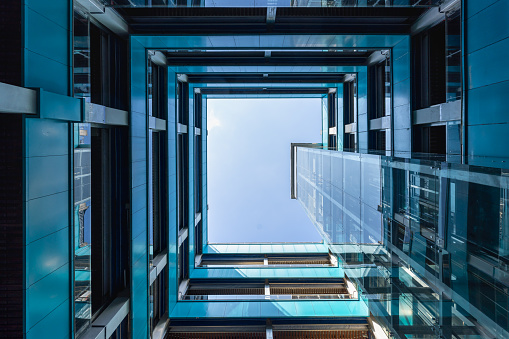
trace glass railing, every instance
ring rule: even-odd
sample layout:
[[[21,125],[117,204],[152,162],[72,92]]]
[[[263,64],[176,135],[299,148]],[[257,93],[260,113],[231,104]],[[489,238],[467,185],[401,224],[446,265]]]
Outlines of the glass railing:
[[[262,7],[416,7],[425,8],[438,6],[443,0],[191,0],[96,0],[96,1],[103,4],[104,6],[132,8],[139,7],[225,7],[229,8],[244,7],[258,8]]]
[[[488,164],[488,167],[446,162],[448,155],[419,155],[419,159],[396,157],[297,147],[295,163],[296,196],[332,250],[342,258],[346,274],[357,282],[361,291],[370,302],[373,314],[384,319],[402,337],[422,331],[431,334],[449,331],[461,337],[479,334],[475,324],[489,330],[497,337],[509,337],[509,187],[509,170],[489,166],[504,164],[506,160],[477,157],[465,159],[471,163]]]
[[[306,294],[292,295],[288,294],[282,295],[265,295],[260,295],[184,295],[181,300],[188,301],[229,301],[270,300],[274,301],[275,300],[347,300],[357,299],[349,294]]]

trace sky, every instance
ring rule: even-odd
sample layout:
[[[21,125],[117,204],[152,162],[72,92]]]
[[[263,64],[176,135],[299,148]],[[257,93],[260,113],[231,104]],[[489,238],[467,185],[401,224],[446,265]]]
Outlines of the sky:
[[[299,202],[290,198],[290,146],[292,142],[307,143],[321,143],[321,102],[319,98],[278,98],[264,99],[208,99],[207,106],[208,122],[207,160],[208,214],[208,239],[209,243],[242,242],[317,242],[322,240],[318,232],[307,216]]]

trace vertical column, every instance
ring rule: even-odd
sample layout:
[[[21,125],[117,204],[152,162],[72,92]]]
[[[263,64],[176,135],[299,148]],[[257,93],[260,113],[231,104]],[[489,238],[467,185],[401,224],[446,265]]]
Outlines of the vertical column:
[[[189,215],[188,222],[188,226],[189,262],[188,260],[189,268],[189,274],[193,273],[195,262],[194,260],[195,256],[195,238],[194,240],[195,232],[195,205],[194,201],[195,187],[194,189],[195,181],[195,158],[194,154],[195,150],[195,122],[194,107],[195,109],[194,100],[194,86],[189,85],[188,94],[188,101],[189,99],[188,110],[188,131],[187,135],[188,139],[188,193],[189,191],[188,200],[188,211]]]
[[[367,153],[368,147],[368,122],[367,87],[367,67],[363,67],[358,73],[357,83],[358,87],[357,124],[357,129],[358,141],[357,148],[358,152],[363,153]]]
[[[51,338],[67,338],[72,334],[71,271],[72,260],[69,246],[70,242],[71,168],[69,123],[65,120],[72,120],[73,111],[66,117],[65,106],[61,121],[41,118],[25,118],[23,127],[24,135],[24,158],[25,260],[25,326],[24,330],[26,338],[35,338],[46,337],[51,333]],[[70,82],[72,49],[70,45],[72,33],[72,0],[55,0],[49,5],[46,1],[26,0],[19,6],[23,6],[23,85],[27,87],[37,87],[49,92],[65,95],[71,94]]]
[[[339,151],[343,151],[344,129],[344,115],[343,111],[344,107],[343,98],[343,85],[342,83],[337,85],[337,125],[336,123],[337,128],[337,150]]]
[[[178,259],[177,255],[178,245],[177,207],[177,155],[176,151],[177,147],[176,132],[177,121],[176,118],[176,71],[172,68],[168,68],[168,122],[167,126],[168,144],[168,188],[169,200],[168,213],[169,217],[168,226],[168,270],[169,278],[168,282],[169,294],[169,300],[168,309],[170,313],[177,303],[178,288],[177,265]]]
[[[130,313],[133,338],[148,337],[148,258],[148,228],[147,161],[147,150],[148,119],[146,105],[147,96],[146,91],[146,71],[147,58],[145,48],[135,38],[131,37],[130,42],[131,72],[131,97],[130,136],[131,144],[130,149],[131,157],[130,161],[131,171],[131,284],[131,302]]]
[[[506,24],[509,7],[509,1],[480,1],[466,0],[462,2],[465,7],[463,20],[465,40],[463,65],[465,76],[466,120],[466,146],[468,151],[469,163],[482,166],[509,168],[509,151],[504,147],[493,147],[493,145],[501,145],[509,143],[509,116],[506,109],[509,86],[509,70],[507,66],[507,58],[503,56],[509,49],[509,31]]]
[[[393,154],[398,157],[411,157],[411,150],[412,140],[411,129],[412,123],[411,116],[410,93],[410,38],[406,36],[403,40],[393,47],[392,53],[393,77],[393,110],[392,125],[393,141],[392,146]]]

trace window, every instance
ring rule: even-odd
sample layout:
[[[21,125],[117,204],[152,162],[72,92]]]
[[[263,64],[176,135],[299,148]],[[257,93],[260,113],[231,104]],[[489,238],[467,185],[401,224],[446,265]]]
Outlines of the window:
[[[413,100],[413,110],[423,109],[433,105],[446,102],[446,80],[445,21],[424,32],[412,37],[413,77],[412,76],[413,84],[412,88]]]
[[[355,116],[355,82],[345,82],[343,88],[344,92],[343,95],[344,101],[344,105],[343,109],[345,130],[344,139],[344,150],[355,151],[356,149],[356,134],[355,130],[347,130],[346,127],[348,125],[355,124],[356,121]]]
[[[202,159],[202,132],[207,133],[202,130],[202,113],[203,109],[202,102],[202,95],[198,93],[195,94],[194,115],[195,122],[194,145],[194,190],[195,224],[194,236],[195,242],[195,251],[196,255],[201,254],[203,245],[202,218],[203,182],[202,177],[203,173],[202,166],[203,168]]]
[[[178,81],[177,90],[177,103],[178,107],[177,116],[177,188],[177,203],[178,223],[179,231],[187,227],[188,227],[189,211],[188,213],[189,199],[189,182],[188,139],[188,87],[187,83]]]
[[[328,93],[328,117],[329,137],[328,144],[329,148],[333,149],[337,149],[337,99],[336,92]]]
[[[125,245],[129,240],[127,211],[126,207],[128,194],[127,151],[123,145],[127,139],[127,130],[120,128],[95,128],[88,124],[76,124],[74,130],[75,145],[74,154],[74,208],[75,294],[75,332],[78,337],[119,293],[127,287],[128,252]]]
[[[127,77],[128,73],[127,60],[128,51],[127,46],[127,42],[116,36],[108,33],[94,24],[90,24],[90,48],[91,86],[90,90],[91,102],[93,103],[124,110],[128,108],[128,81]]]

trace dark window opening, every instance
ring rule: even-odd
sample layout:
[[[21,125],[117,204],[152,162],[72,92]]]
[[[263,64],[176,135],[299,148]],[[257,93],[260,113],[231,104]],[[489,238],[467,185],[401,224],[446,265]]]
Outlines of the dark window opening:
[[[121,151],[127,137],[125,131],[115,129],[97,128],[91,128],[91,256],[91,273],[92,317],[97,316],[118,293],[126,288],[126,281],[128,262],[128,250],[127,246],[129,237],[127,227],[128,221],[125,207],[127,202],[125,197],[129,196],[128,191],[127,154]]]
[[[343,88],[344,107],[343,105],[344,126],[355,123],[355,82],[345,82]],[[347,133],[345,130],[344,137],[344,149],[348,151],[356,151],[356,139],[355,132]]]
[[[445,26],[445,21],[424,32],[412,37],[412,53],[413,61],[412,65],[413,83],[412,89],[413,103],[413,110],[423,109],[434,105],[446,102],[446,49]]]
[[[195,251],[196,255],[198,255],[202,254],[203,244],[203,237],[202,222],[201,220],[196,224],[195,229]]]
[[[189,278],[189,242],[187,237],[180,246],[178,256],[179,254],[178,264],[179,284],[183,281]]]
[[[157,277],[150,287],[150,301],[151,305],[150,322],[151,332],[153,332],[156,326],[163,317],[166,316],[168,299],[167,301],[168,291],[168,267],[165,267],[161,273]]]
[[[431,154],[446,154],[446,125],[440,126],[414,126],[413,131],[413,152]]]
[[[447,87],[447,102],[461,99],[462,95],[461,51],[461,10],[457,10],[452,12],[448,12],[446,18],[446,44],[447,48],[446,55]]]
[[[127,61],[128,50],[126,41],[106,32],[93,24],[90,24],[90,51],[91,83],[90,87],[91,101],[93,103],[115,108],[126,110],[128,106],[128,59]]]
[[[153,63],[149,61],[148,70],[148,89],[149,111],[149,115],[158,118],[165,119],[166,115],[167,104],[166,97],[167,92],[166,77],[166,72],[164,67],[158,66]]]
[[[150,233],[150,247],[151,245],[150,257],[151,261],[156,256],[167,248],[167,224],[167,195],[165,194],[167,185],[167,166],[165,161],[166,143],[164,142],[166,133],[162,132],[152,132],[152,157],[152,179],[152,195],[151,199],[152,209],[152,217]]]
[[[187,132],[183,130],[179,131],[177,135],[177,216],[179,230],[186,228],[189,224],[189,158],[189,150],[188,133],[194,133],[194,131],[190,131],[188,124],[189,118],[188,105],[188,83],[177,82],[177,122],[186,128],[187,128]]]
[[[372,131],[369,131],[369,139],[368,141],[370,145],[370,150],[378,151],[382,151],[386,150],[386,130],[376,130]]]
[[[177,191],[177,207],[178,221],[179,231],[187,227],[188,227],[188,206],[189,202],[188,191],[189,186],[187,180],[188,182],[188,169],[187,134],[178,134],[177,139],[177,180],[178,184]]]

